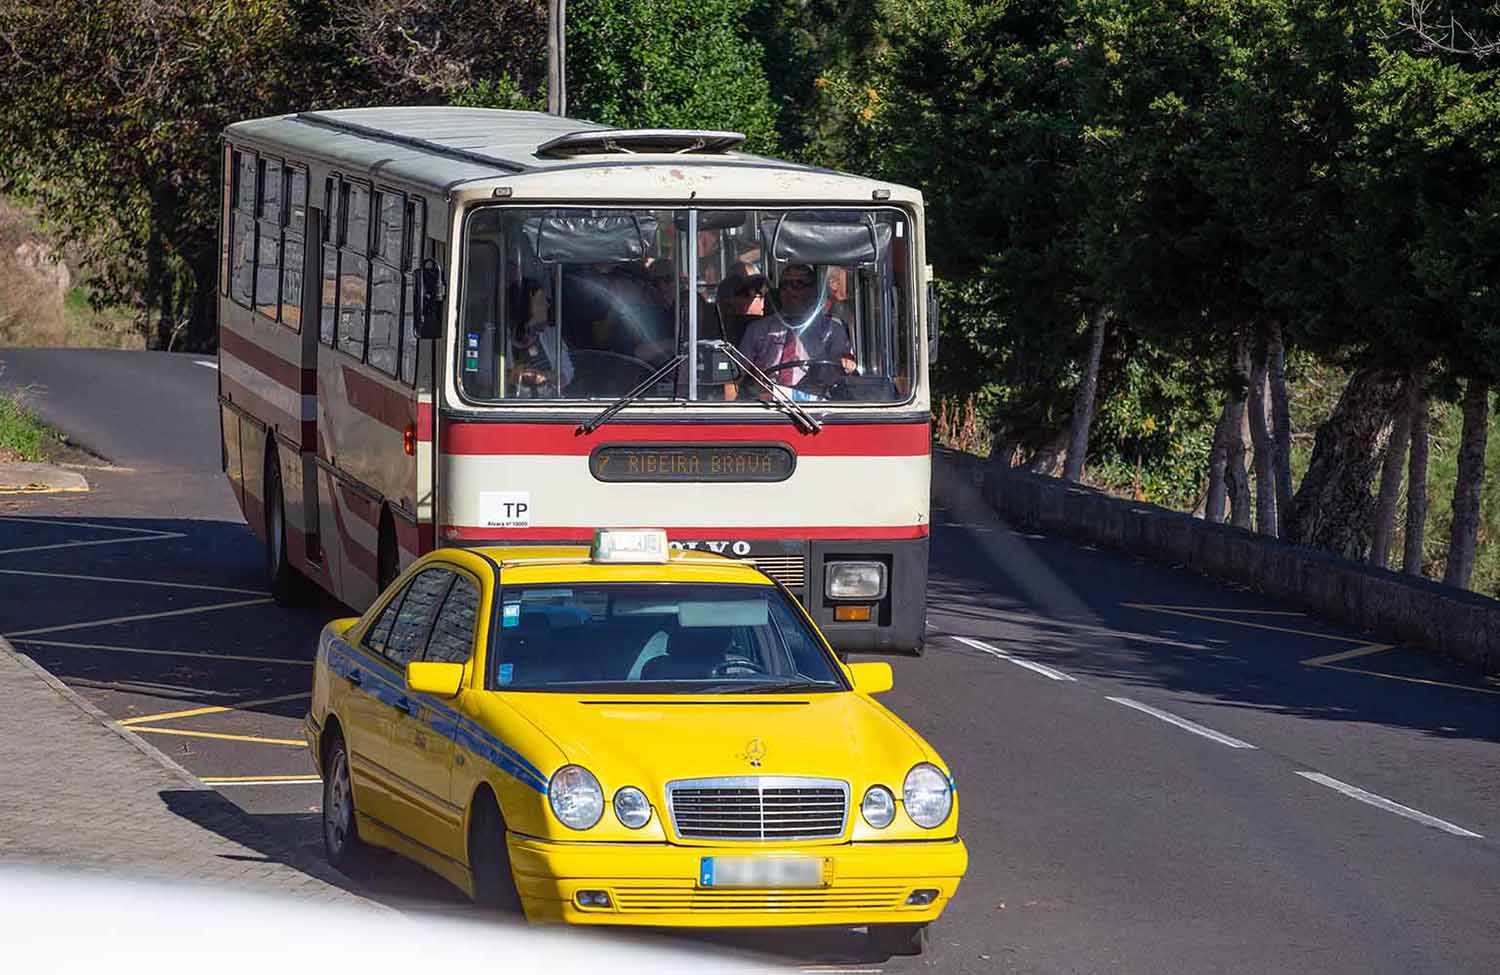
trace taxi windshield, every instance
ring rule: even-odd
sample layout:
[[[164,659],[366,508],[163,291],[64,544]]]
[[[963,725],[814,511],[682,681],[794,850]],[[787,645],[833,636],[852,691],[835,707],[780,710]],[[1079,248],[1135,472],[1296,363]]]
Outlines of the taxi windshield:
[[[613,692],[752,693],[839,691],[848,688],[814,632],[779,589],[754,585],[633,584],[503,586],[499,603],[498,652],[491,654],[488,685],[491,689],[566,692],[603,689]]]

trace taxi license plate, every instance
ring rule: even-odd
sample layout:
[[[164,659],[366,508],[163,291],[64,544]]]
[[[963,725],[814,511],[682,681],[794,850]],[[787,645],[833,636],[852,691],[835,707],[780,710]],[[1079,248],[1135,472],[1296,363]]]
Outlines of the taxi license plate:
[[[733,887],[778,889],[824,887],[825,862],[823,858],[807,857],[703,857],[700,861],[699,886],[705,888]]]

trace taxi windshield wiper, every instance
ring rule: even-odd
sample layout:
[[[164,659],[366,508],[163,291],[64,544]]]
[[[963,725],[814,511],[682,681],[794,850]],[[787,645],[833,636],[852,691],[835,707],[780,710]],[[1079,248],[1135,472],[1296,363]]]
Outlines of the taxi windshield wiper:
[[[782,390],[780,386],[737,348],[731,344],[722,340],[712,340],[712,345],[725,354],[760,384],[769,391],[776,401],[806,433],[816,434],[821,430],[822,422],[812,415]]]
[[[599,413],[587,421],[579,425],[577,431],[582,434],[589,434],[607,422],[627,406],[636,401],[666,376],[677,368],[687,357],[687,353],[678,353],[636,386],[624,394]]]
[[[745,693],[776,693],[794,691],[840,689],[840,685],[834,681],[812,680],[790,680],[764,683],[757,682],[738,685],[734,688],[734,692]]]

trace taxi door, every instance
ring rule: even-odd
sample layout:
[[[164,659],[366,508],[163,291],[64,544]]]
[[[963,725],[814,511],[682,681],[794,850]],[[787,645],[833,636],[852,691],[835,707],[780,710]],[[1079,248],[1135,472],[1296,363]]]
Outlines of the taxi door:
[[[390,753],[393,768],[403,789],[401,819],[412,824],[411,837],[446,857],[461,862],[464,856],[463,807],[451,801],[451,785],[458,717],[457,701],[408,693],[408,708],[399,712],[393,725]],[[477,629],[476,620],[481,588],[477,580],[458,567],[452,567],[453,581],[435,617],[427,642],[419,659],[430,662],[466,663],[472,657]]]
[[[405,590],[390,600],[362,636],[358,645],[329,658],[330,668],[333,673],[329,708],[339,716],[349,754],[351,782],[357,810],[384,822],[390,814],[390,784],[387,772],[389,743],[385,706],[380,699],[383,689],[388,686],[392,669],[384,654]]]

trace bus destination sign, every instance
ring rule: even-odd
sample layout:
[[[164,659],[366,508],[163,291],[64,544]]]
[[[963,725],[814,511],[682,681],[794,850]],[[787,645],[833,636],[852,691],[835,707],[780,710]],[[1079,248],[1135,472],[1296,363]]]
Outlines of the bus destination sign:
[[[590,455],[590,469],[595,479],[606,482],[771,482],[787,480],[795,469],[795,455],[788,447],[778,444],[616,444],[597,447]]]

